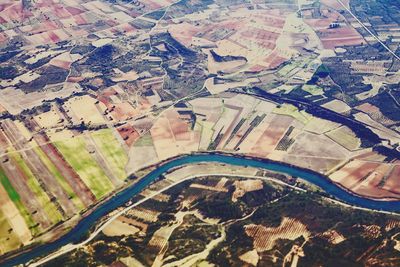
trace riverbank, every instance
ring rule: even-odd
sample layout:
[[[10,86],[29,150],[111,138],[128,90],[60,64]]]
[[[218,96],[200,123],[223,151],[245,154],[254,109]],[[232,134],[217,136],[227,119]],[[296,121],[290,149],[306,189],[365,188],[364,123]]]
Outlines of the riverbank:
[[[127,188],[117,193],[111,198],[100,204],[86,216],[73,228],[66,234],[57,240],[53,242],[35,247],[28,251],[13,258],[4,261],[1,266],[12,266],[26,263],[35,258],[40,257],[71,243],[79,242],[91,227],[101,218],[127,202],[142,191],[146,187],[162,175],[170,170],[184,165],[205,162],[219,163],[237,166],[246,166],[278,172],[287,174],[307,181],[319,187],[328,194],[345,203],[363,208],[375,210],[382,210],[388,212],[400,212],[400,201],[384,201],[369,199],[355,195],[335,184],[326,177],[316,172],[297,167],[284,163],[276,162],[269,160],[234,155],[215,153],[204,153],[200,154],[186,155],[167,160],[159,164],[150,172],[135,183]]]

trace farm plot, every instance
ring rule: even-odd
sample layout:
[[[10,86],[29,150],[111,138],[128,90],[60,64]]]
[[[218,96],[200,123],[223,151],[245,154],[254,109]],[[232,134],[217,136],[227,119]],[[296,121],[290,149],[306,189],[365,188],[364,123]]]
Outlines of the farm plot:
[[[137,140],[129,152],[129,161],[127,167],[127,172],[132,173],[144,167],[155,163],[159,161],[157,153],[155,148],[153,144],[153,140],[151,134],[146,134]]]
[[[73,201],[73,202],[79,210],[82,210],[85,206],[82,202],[78,197],[66,180],[65,178],[57,168],[46,155],[39,147],[34,147],[36,148],[33,148],[35,152],[40,158],[43,163],[48,169],[52,175],[57,181],[63,189],[67,194],[69,199]]]
[[[4,214],[0,209],[0,255],[18,248],[21,244],[21,242],[12,227],[9,223],[6,216]]]
[[[266,156],[272,152],[275,148],[281,138],[285,133],[293,121],[293,118],[286,116],[274,115],[274,116],[268,126],[260,137],[255,145],[252,149],[252,152],[258,155],[262,156]]]
[[[356,136],[354,132],[351,131],[351,129],[345,126],[342,126],[326,133],[326,135],[334,141],[347,149],[351,151],[358,149],[360,147],[361,143],[360,139]]]
[[[383,189],[392,191],[400,195],[400,178],[399,180],[400,174],[400,166],[396,165],[398,166],[394,166],[390,173],[385,180],[382,181],[383,184],[378,185],[382,187],[382,189]]]
[[[6,192],[11,201],[12,201],[18,210],[19,212],[23,217],[27,225],[32,231],[33,233],[37,233],[36,228],[32,227],[37,223],[35,223],[27,209],[24,205],[19,194],[14,188],[10,181],[3,170],[0,169],[0,182],[3,188]]]
[[[76,97],[69,100],[63,105],[69,115],[72,119],[74,123],[78,124],[82,122],[86,124],[99,124],[106,123],[102,115],[99,111],[100,109],[103,113],[106,108],[103,103],[96,104],[97,100],[89,96],[85,95],[86,96]]]
[[[279,107],[275,108],[273,111],[273,113],[282,115],[286,115],[291,117],[304,124],[305,126],[313,117],[313,116],[302,110],[300,112],[295,106],[288,104],[284,104]]]
[[[56,223],[63,219],[62,215],[60,213],[57,208],[43,189],[38,181],[35,176],[25,162],[20,154],[14,151],[10,156],[17,164],[23,173],[27,180],[26,181],[27,184],[32,191],[50,220],[54,223]]]
[[[380,199],[391,198],[400,198],[399,193],[385,186],[385,179],[395,171],[394,173],[396,174],[395,170],[390,171],[389,165],[373,162],[366,162],[358,160],[353,160],[347,164],[342,168],[329,176],[333,181],[338,183],[352,191],[358,194]],[[390,176],[388,180],[391,180]]]
[[[121,218],[122,217],[119,217],[115,220],[104,229],[103,232],[106,236],[126,236],[133,235],[140,231],[140,229],[134,226],[124,222]]]
[[[37,233],[41,230],[48,228],[52,225],[51,219],[50,219],[40,203],[37,198],[35,194],[31,189],[28,184],[28,177],[26,177],[23,171],[14,160],[13,158],[8,158],[8,161],[4,162],[4,156],[0,164],[3,171],[4,171],[1,182],[9,195],[10,198],[15,204],[26,219],[28,226],[32,229],[32,233]]]
[[[49,143],[50,139],[45,135],[35,135],[34,138],[35,142],[40,145],[40,149],[46,154],[48,158],[64,178],[85,206],[89,206],[91,204],[95,201],[95,197],[88,187],[86,185],[80,178],[79,176],[74,170],[68,163],[61,154],[52,143]],[[80,208],[79,203],[75,203],[76,202],[73,198],[74,203]],[[67,188],[66,192],[71,195]],[[49,167],[49,170],[52,171],[52,167]],[[46,161],[43,162],[46,164]]]
[[[328,120],[324,120],[316,117],[313,117],[302,130],[317,134],[321,134],[332,130],[340,126],[340,124],[332,122]]]
[[[9,197],[9,196],[5,189],[0,184],[0,199],[1,207],[0,209],[8,223],[12,229],[11,231],[17,235],[20,242],[25,245],[31,242],[32,237],[31,230],[29,229],[27,224],[17,207]]]
[[[28,141],[26,139],[21,133],[16,124],[11,121],[6,121],[2,124],[5,133],[13,145],[15,149],[20,150],[20,157],[16,157],[15,160],[18,164],[26,177],[32,177],[38,181],[42,190],[44,190],[53,201],[58,208],[69,217],[75,214],[76,210],[72,202],[68,199],[68,195],[64,191],[43,163],[38,155],[31,149],[27,149],[27,145]]]
[[[327,137],[323,135],[319,135],[311,134],[306,132],[302,132],[296,137],[296,141],[292,146],[289,152],[290,155],[300,155],[304,157],[326,158],[342,160],[346,159],[350,152],[338,144]]]
[[[77,137],[62,141],[57,141],[54,143],[57,148],[61,153],[66,160],[78,174],[83,181],[90,189],[97,199],[101,198],[114,189],[113,185],[104,172],[101,168],[95,161],[90,154],[86,149],[85,141],[78,137]]]
[[[101,154],[105,157],[107,163],[118,178],[118,179],[123,180],[127,178],[127,175],[125,171],[125,167],[128,161],[128,156],[119,142],[113,135],[112,130],[108,129],[102,129],[104,130],[97,131],[91,134],[92,137],[96,145],[99,149]]]

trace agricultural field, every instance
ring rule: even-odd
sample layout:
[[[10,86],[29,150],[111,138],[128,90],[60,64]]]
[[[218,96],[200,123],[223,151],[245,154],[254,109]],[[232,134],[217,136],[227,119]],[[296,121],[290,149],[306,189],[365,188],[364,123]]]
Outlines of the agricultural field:
[[[121,190],[140,182],[144,175],[173,159],[195,154],[221,154],[275,162],[320,173],[333,184],[364,198],[385,201],[400,201],[400,149],[400,23],[398,2],[385,0],[251,0],[130,0],[2,0],[0,4],[0,265],[28,248],[34,250],[41,244],[51,243],[70,231],[82,218],[91,216],[98,207],[117,196]],[[92,242],[85,247],[56,259],[55,264],[87,265],[180,266],[268,266],[355,265],[398,266],[399,237],[397,217],[361,211],[352,216],[350,209],[333,204],[315,192],[293,192],[296,177],[268,173],[289,185],[273,184],[267,179],[250,180],[245,178],[261,173],[251,168],[232,168],[217,164],[202,163],[183,167],[162,174],[154,185],[142,189],[128,203],[136,201],[193,175],[226,174],[230,177],[203,178],[170,188],[118,217]],[[92,230],[113,216],[103,214],[92,226]]]
[[[77,173],[97,198],[101,198],[108,193],[113,189],[113,185],[100,166],[96,162],[95,160],[87,150],[85,141],[81,138],[77,138],[64,141],[57,141],[54,143],[56,148],[59,150],[66,160]]]

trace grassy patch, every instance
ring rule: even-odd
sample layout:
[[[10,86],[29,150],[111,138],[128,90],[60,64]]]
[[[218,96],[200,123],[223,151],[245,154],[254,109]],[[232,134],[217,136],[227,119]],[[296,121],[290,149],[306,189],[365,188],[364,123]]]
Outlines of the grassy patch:
[[[101,168],[90,154],[86,149],[85,141],[80,138],[73,138],[63,141],[58,141],[54,143],[57,148],[62,154],[67,161],[79,175],[85,184],[90,188],[93,193],[98,199],[108,193],[112,191],[114,187],[109,179]]]
[[[101,154],[104,156],[112,170],[119,179],[123,180],[127,178],[127,175],[125,171],[125,167],[128,162],[128,157],[118,140],[113,136],[112,130],[108,129],[103,129],[92,134],[92,137],[96,145],[99,149]]]
[[[313,117],[313,116],[302,110],[300,112],[295,106],[288,104],[282,104],[278,109],[278,107],[273,110],[273,113],[277,114],[290,116],[299,121],[303,123],[303,124],[307,124]]]
[[[10,199],[13,201],[21,215],[22,215],[25,221],[30,228],[32,232],[32,234],[37,234],[38,230],[35,226],[36,224],[31,217],[29,213],[23,204],[19,195],[11,184],[8,178],[2,170],[0,168],[0,181],[2,185],[6,191]]]
[[[48,217],[53,223],[57,223],[63,219],[60,213],[57,208],[43,189],[40,185],[38,181],[25,162],[20,154],[14,151],[10,156],[14,159],[24,173],[27,179],[27,184],[32,191],[35,195],[41,205],[48,216]]]
[[[151,146],[153,145],[153,141],[152,137],[150,133],[147,134],[139,138],[134,145],[136,147],[147,146]]]
[[[76,206],[77,207],[81,210],[85,208],[85,206],[79,198],[65,179],[61,173],[45,154],[39,147],[35,147],[34,149],[35,153],[39,156],[41,160],[44,164],[49,170],[50,172],[57,181],[68,195]]]
[[[302,90],[309,93],[310,94],[314,96],[321,95],[325,94],[324,93],[323,89],[321,87],[314,85],[309,85],[305,84],[307,85],[303,85]]]
[[[360,140],[349,128],[345,127],[340,127],[326,133],[326,135],[339,144],[349,150],[355,150],[359,148],[361,144]]]

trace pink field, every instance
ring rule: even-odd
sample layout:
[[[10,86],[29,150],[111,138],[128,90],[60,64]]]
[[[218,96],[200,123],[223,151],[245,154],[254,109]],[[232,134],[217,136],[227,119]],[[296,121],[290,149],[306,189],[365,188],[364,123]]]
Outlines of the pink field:
[[[338,183],[356,193],[362,195],[369,197],[381,199],[388,198],[400,198],[400,192],[396,189],[399,184],[397,180],[399,173],[397,166],[393,169],[385,184],[381,188],[380,185],[384,178],[388,175],[391,168],[390,164],[385,164],[373,162],[366,162],[357,160],[353,160],[332,175],[330,176],[332,180]]]
[[[170,26],[169,31],[173,37],[186,46],[190,46],[192,41],[192,37],[196,35],[198,32],[202,31],[202,29],[191,24],[187,23],[182,23],[180,24],[174,24]]]
[[[85,12],[85,11],[82,10],[78,8],[74,7],[65,7],[66,10],[73,16],[78,15]]]
[[[400,195],[400,167],[399,165],[395,165],[397,166],[394,166],[390,173],[389,177],[387,178],[386,182],[382,188],[386,190]]]
[[[190,133],[188,124],[180,118],[179,114],[174,110],[169,110],[166,112],[166,116],[169,122],[169,125],[171,129],[176,141],[179,141],[190,140],[191,135]]]
[[[74,16],[73,16],[75,21],[77,25],[81,25],[88,24],[88,23],[85,18],[81,15],[76,15]]]
[[[321,9],[322,13],[327,17],[323,19],[305,19],[305,22],[316,31],[321,40],[324,47],[328,49],[333,49],[336,47],[351,45],[359,45],[365,42],[361,35],[351,26],[344,22],[345,20],[343,16],[339,13],[337,11],[331,10],[328,13],[328,9]],[[342,21],[339,28],[329,29],[330,24],[337,21]]]
[[[54,66],[59,67],[64,69],[69,70],[70,66],[71,66],[71,62],[63,61],[64,60],[53,59],[49,64],[53,65]]]
[[[124,103],[120,103],[114,104],[114,108],[112,110],[111,114],[113,118],[117,121],[126,120],[130,118],[139,114],[139,111],[135,109],[127,102],[122,102]]]
[[[61,19],[70,17],[72,15],[61,5],[54,5],[53,7],[53,11],[56,16]]]
[[[25,9],[22,8],[22,6],[21,2],[16,2],[15,4],[6,8],[0,13],[3,18],[9,22],[12,21],[16,21],[20,22],[24,21],[33,15],[29,10]]]
[[[251,152],[257,155],[262,156],[266,156],[272,152],[279,141],[290,125],[293,121],[293,118],[286,116],[275,116],[272,120],[267,128],[259,139],[256,143]]]
[[[268,63],[268,68],[273,69],[278,67],[288,59],[281,57],[277,51],[273,51],[272,53],[265,58],[264,62],[267,63]]]

